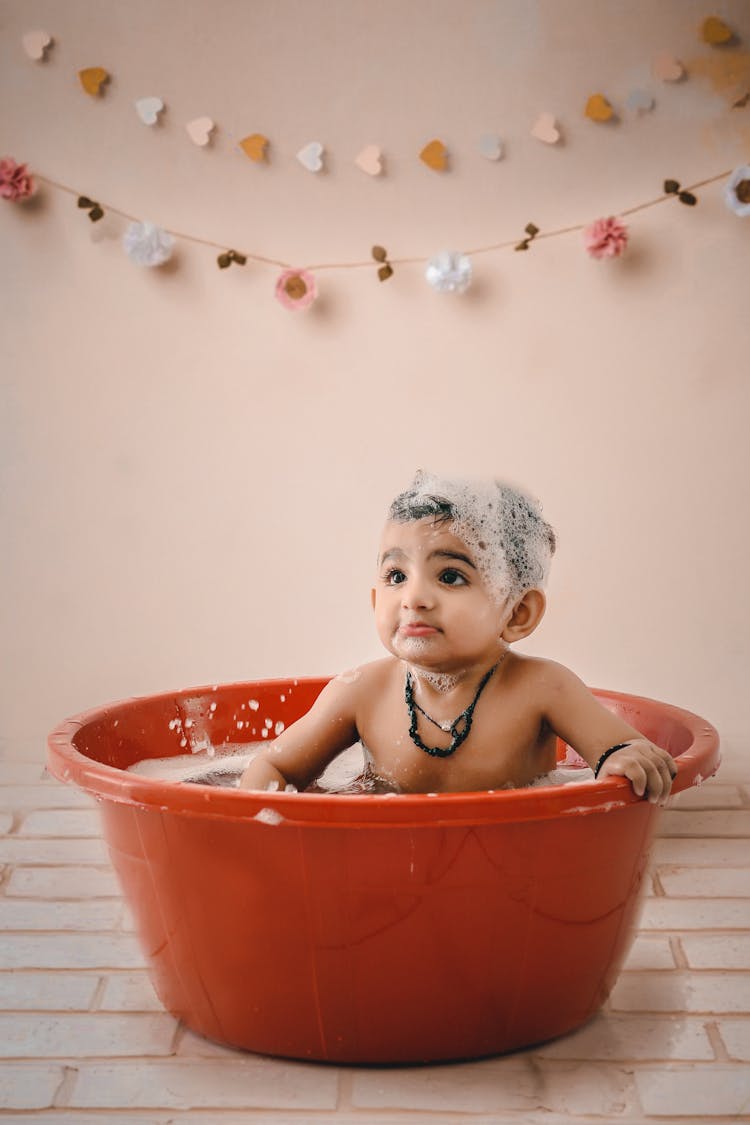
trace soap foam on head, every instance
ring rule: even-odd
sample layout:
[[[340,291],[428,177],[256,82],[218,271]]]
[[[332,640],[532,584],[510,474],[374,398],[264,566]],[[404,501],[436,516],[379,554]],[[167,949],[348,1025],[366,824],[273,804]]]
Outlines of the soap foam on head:
[[[442,478],[420,470],[416,474],[410,489],[396,497],[390,507],[389,518],[397,523],[428,518],[450,522],[453,532],[467,544],[487,585],[499,601],[509,597],[514,600],[531,588],[544,588],[555,547],[555,532],[543,517],[538,502],[511,484],[496,480],[474,480]]]

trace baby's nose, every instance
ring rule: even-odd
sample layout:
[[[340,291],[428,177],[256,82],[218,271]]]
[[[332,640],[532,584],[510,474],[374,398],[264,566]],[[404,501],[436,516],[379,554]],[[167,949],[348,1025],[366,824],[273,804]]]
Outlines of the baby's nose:
[[[402,601],[404,609],[426,608],[432,604],[432,595],[429,583],[416,577],[412,577],[404,586]]]

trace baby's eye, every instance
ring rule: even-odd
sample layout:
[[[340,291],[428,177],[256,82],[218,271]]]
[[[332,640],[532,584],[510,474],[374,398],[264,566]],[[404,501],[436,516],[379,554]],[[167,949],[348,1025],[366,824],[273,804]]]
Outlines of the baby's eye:
[[[406,576],[404,572],[396,568],[392,568],[385,573],[383,577],[384,582],[388,585],[397,585],[406,581]]]
[[[439,579],[442,584],[453,586],[467,585],[467,580],[462,573],[454,569],[449,568],[440,573]]]

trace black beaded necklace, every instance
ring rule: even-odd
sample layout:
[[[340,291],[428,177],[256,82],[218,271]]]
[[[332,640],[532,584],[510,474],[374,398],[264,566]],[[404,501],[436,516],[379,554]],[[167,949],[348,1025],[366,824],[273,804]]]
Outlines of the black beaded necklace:
[[[474,709],[484,688],[502,661],[502,657],[483,677],[471,702],[463,712],[452,722],[441,723],[430,716],[414,699],[411,671],[407,668],[405,684],[405,699],[410,719],[409,734],[415,745],[431,756],[444,758],[453,754],[469,735],[471,728]],[[417,711],[441,730],[451,734],[451,742],[448,747],[429,746],[422,741],[417,729]]]

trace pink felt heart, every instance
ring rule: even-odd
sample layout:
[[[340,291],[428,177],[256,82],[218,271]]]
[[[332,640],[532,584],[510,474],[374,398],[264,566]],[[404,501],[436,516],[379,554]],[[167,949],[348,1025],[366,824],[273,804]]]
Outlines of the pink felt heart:
[[[540,114],[531,130],[531,135],[543,142],[549,144],[554,144],[559,142],[561,135],[554,116],[548,112],[544,112]]]
[[[362,171],[371,176],[377,176],[383,173],[383,155],[381,150],[376,144],[371,144],[362,149],[355,159],[355,163]]]
[[[675,82],[680,80],[685,74],[685,69],[682,63],[669,51],[661,51],[652,59],[652,71],[655,77],[660,80],[666,82]]]
[[[36,61],[40,61],[44,59],[46,50],[52,45],[53,41],[51,36],[45,30],[35,30],[25,33],[22,37],[22,44],[25,52],[29,58]]]
[[[188,134],[193,143],[199,146],[206,146],[210,141],[212,132],[215,128],[215,124],[211,118],[207,116],[202,116],[187,123],[185,127]]]

